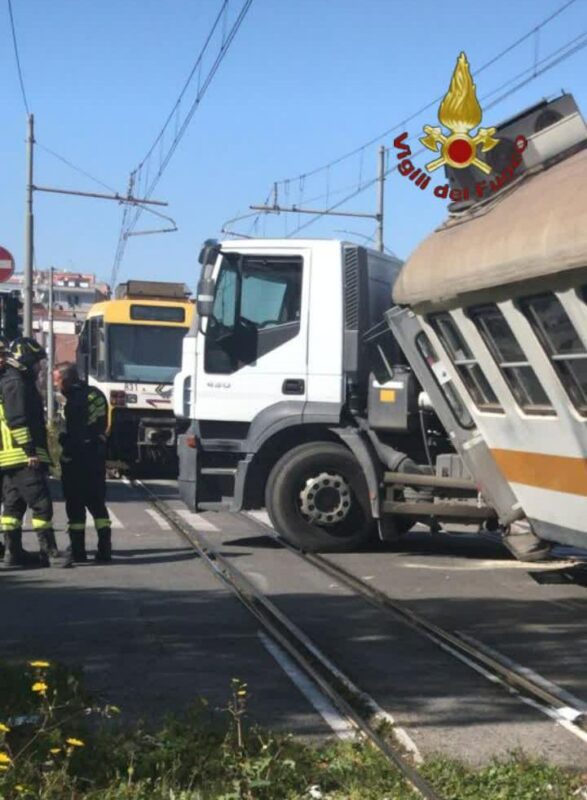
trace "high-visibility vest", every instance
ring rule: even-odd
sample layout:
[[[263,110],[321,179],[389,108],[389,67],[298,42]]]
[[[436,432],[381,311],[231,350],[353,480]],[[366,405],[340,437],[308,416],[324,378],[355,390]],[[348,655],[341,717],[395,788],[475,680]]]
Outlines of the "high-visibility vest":
[[[0,400],[0,470],[13,469],[27,465],[29,459],[24,450],[19,444],[18,439],[27,434],[25,429],[11,430],[6,421],[3,404]],[[46,449],[39,446],[36,450],[36,455],[42,463],[51,464],[51,460]]]

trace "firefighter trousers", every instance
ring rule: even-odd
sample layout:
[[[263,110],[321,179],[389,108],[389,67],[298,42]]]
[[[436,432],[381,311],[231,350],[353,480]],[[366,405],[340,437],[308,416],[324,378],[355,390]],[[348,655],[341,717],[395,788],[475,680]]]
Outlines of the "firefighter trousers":
[[[34,469],[26,466],[20,468],[4,472],[2,485],[3,499],[3,507],[1,519],[1,527],[4,532],[18,531],[22,530],[22,523],[27,507],[31,508],[33,529],[38,533],[53,530],[53,506],[45,468]]]
[[[111,525],[106,504],[106,474],[105,459],[94,457],[87,454],[83,460],[74,459],[61,462],[62,474],[62,484],[69,529],[69,533],[84,532],[86,524],[86,508],[94,518],[94,524],[97,532],[109,529]]]

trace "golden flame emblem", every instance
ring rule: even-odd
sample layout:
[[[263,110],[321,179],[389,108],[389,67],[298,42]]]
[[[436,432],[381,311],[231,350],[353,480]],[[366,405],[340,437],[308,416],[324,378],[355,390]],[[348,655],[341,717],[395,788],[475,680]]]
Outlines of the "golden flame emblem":
[[[449,88],[439,107],[438,118],[442,125],[450,131],[450,135],[446,136],[440,127],[424,126],[425,136],[419,139],[426,147],[434,152],[440,152],[440,156],[425,166],[430,173],[444,164],[457,168],[463,168],[473,165],[486,174],[491,173],[491,167],[477,157],[477,147],[481,145],[481,151],[486,152],[495,147],[500,141],[494,137],[497,128],[479,128],[477,134],[473,137],[469,135],[471,130],[480,124],[482,117],[482,111],[476,95],[476,90],[465,53],[461,52],[452,76]]]

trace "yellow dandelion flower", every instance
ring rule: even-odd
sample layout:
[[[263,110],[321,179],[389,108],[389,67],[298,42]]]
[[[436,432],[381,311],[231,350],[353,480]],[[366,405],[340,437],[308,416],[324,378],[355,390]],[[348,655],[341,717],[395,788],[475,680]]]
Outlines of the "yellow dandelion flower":
[[[43,681],[38,681],[33,684],[32,689],[33,692],[44,695],[46,692],[48,688],[47,684]]]
[[[59,753],[61,752],[61,748],[57,747],[55,748],[51,748],[49,752],[54,755]]]
[[[51,667],[50,666],[50,662],[45,661],[41,660],[35,660],[37,661],[33,661],[29,662],[29,665],[35,668],[43,669]]]
[[[8,754],[4,752],[0,752],[0,765],[7,765],[12,763],[12,759],[11,758]]]
[[[27,791],[25,787],[19,784],[17,784],[16,786],[15,784],[15,789],[18,793],[22,793],[26,791]]]
[[[84,747],[85,743],[81,740],[76,738],[69,737],[71,738],[66,739],[66,743],[72,747]]]
[[[4,772],[8,770],[8,766],[3,764],[0,764],[0,772]]]
[[[0,723],[0,733],[6,733],[10,732],[10,727],[2,723]]]
[[[247,693],[246,689],[242,689],[237,692],[237,695],[242,697],[247,695]]]

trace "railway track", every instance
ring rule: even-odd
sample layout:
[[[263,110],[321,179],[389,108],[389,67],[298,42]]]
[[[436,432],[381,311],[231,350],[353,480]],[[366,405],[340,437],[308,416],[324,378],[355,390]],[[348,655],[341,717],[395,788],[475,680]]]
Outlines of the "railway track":
[[[528,669],[517,664],[501,654],[464,634],[445,629],[413,611],[406,604],[396,600],[337,564],[326,556],[302,552],[281,538],[271,526],[261,521],[255,516],[242,512],[242,516],[255,525],[266,535],[270,536],[283,547],[324,573],[394,619],[399,620],[478,673],[494,684],[519,697],[521,701],[538,709],[587,744],[587,703],[577,698]]]
[[[373,701],[358,688],[303,632],[266,597],[225,557],[178,515],[174,511],[167,502],[156,495],[141,481],[136,480],[131,483],[143,492],[149,502],[169,523],[177,534],[199,555],[203,562],[243,604],[276,643],[281,646],[351,725],[380,751],[390,764],[401,772],[409,784],[426,800],[444,800],[414,765],[412,757],[401,744],[390,741],[390,737],[381,731]]]

